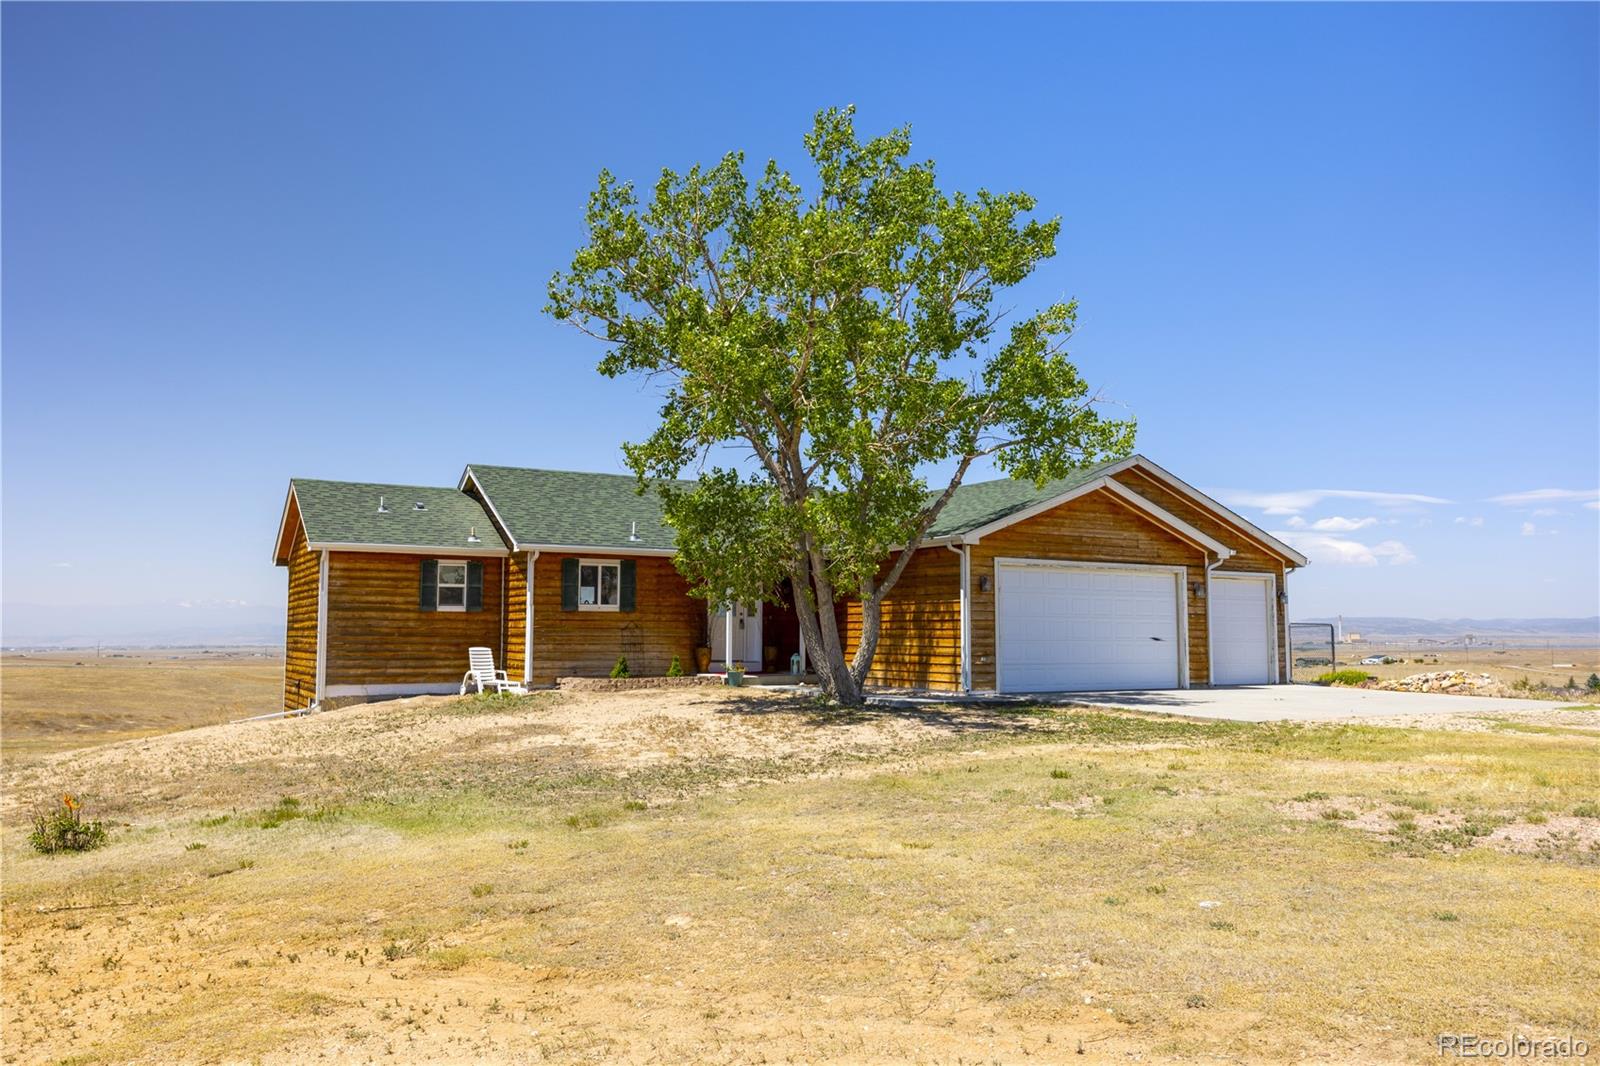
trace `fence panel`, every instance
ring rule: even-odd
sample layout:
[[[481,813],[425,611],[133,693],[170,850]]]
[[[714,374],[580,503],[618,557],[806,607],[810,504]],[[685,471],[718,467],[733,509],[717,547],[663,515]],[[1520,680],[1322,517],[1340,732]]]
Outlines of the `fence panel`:
[[[1338,668],[1334,625],[1330,623],[1312,623],[1296,622],[1289,625],[1291,656],[1291,679],[1297,683],[1310,682],[1322,674]]]

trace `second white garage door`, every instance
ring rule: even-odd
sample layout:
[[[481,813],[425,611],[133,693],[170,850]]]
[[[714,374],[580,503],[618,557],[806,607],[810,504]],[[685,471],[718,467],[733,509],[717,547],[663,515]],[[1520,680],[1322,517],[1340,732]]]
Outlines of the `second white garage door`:
[[[1275,679],[1276,643],[1274,639],[1273,583],[1268,575],[1228,576],[1213,572],[1210,583],[1210,618],[1213,685],[1247,685],[1272,683]]]
[[[997,567],[997,660],[999,689],[1009,692],[1084,691],[1180,687],[1182,652],[1178,605],[1181,571],[1153,568],[1094,568],[1077,566],[1001,563]]]

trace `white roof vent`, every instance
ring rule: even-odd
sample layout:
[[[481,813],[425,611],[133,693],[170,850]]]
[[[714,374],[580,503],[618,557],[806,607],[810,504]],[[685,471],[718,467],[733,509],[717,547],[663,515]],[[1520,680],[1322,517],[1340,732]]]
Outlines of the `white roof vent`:
[[[475,526],[469,528],[469,535],[467,538],[467,543],[476,544],[481,543],[481,539],[476,535]]]
[[[377,511],[377,513],[382,514],[390,513],[389,509],[386,505],[385,498],[381,493]]]
[[[631,542],[637,542],[641,540],[637,527],[637,521],[633,521],[628,539]]]
[[[415,502],[413,507],[414,511],[425,511],[427,508],[425,502],[419,500]]]

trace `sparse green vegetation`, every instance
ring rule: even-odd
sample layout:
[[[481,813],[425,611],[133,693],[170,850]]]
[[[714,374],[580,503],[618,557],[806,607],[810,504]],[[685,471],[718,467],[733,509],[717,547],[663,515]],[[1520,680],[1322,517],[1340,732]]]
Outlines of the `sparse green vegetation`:
[[[630,672],[629,665],[625,656],[619,655],[610,672],[609,676],[614,679],[624,679],[630,677]]]
[[[29,842],[35,851],[47,854],[69,851],[80,852],[92,850],[103,846],[107,840],[107,830],[101,821],[86,820],[83,816],[81,801],[71,793],[63,793],[57,805],[34,814]]]
[[[1373,680],[1373,676],[1362,670],[1349,668],[1327,672],[1316,677],[1313,683],[1326,686],[1331,685],[1359,686]]]

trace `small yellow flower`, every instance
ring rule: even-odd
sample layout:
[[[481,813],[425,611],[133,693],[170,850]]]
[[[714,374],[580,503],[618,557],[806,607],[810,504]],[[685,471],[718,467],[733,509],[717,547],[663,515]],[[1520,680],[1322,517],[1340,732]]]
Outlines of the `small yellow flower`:
[[[76,798],[71,793],[64,793],[62,797],[64,806],[69,810],[77,810],[80,805]]]

